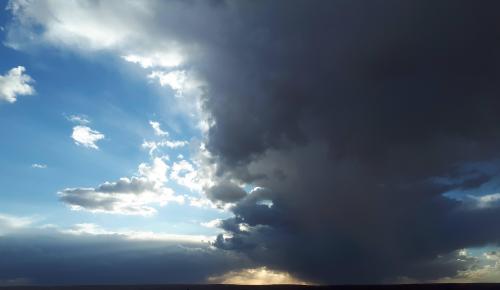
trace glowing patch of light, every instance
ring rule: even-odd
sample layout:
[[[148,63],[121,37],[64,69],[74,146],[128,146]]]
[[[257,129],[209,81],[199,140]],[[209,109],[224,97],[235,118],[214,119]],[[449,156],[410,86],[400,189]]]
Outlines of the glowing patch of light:
[[[228,284],[251,285],[262,285],[285,284],[290,284],[309,285],[310,283],[300,280],[291,276],[289,273],[272,270],[265,267],[261,267],[259,268],[250,269],[246,269],[239,271],[232,271],[225,274],[221,276],[211,277],[208,280],[208,282],[213,283]]]

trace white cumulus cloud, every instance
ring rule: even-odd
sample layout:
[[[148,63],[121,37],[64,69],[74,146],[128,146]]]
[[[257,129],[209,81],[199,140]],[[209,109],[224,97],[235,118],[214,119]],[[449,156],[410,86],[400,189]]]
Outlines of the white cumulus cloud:
[[[100,131],[92,130],[90,127],[86,126],[79,125],[74,127],[73,126],[73,131],[71,136],[72,138],[75,142],[75,144],[94,149],[98,149],[96,142],[100,140],[105,138],[105,135],[99,132]]]
[[[29,75],[25,74],[25,69],[22,65],[11,69],[4,75],[0,75],[0,99],[7,102],[12,103],[16,102],[18,96],[25,95],[31,95],[35,93],[33,86],[31,85],[34,81]]]

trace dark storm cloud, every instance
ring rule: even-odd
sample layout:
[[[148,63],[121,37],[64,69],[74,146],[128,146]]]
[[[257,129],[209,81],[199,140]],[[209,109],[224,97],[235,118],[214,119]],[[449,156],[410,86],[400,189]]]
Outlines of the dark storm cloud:
[[[223,252],[212,249],[205,244],[170,241],[140,241],[128,240],[118,235],[69,235],[46,229],[44,230],[33,230],[28,234],[18,233],[0,237],[0,281],[14,281],[11,283],[48,285],[107,284],[203,283],[211,276],[222,274],[233,269],[251,265],[246,260],[230,252]]]
[[[444,197],[443,193],[455,189],[473,189],[488,181],[496,172],[487,175],[466,169],[468,164],[478,162],[498,162],[500,146],[500,23],[497,16],[500,6],[499,2],[449,1],[249,1],[219,5],[210,13],[219,14],[227,25],[223,27],[218,20],[195,39],[205,47],[204,57],[196,68],[209,84],[204,105],[216,124],[209,129],[208,149],[218,158],[220,175],[228,175],[267,189],[271,207],[245,196],[233,209],[235,217],[221,224],[233,237],[220,236],[214,244],[222,249],[242,251],[259,263],[291,272],[300,278],[327,283],[351,283],[393,281],[399,277],[410,277],[425,280],[454,275],[463,265],[437,258],[462,248],[498,242],[499,234],[492,229],[500,220],[500,212],[497,208],[483,209],[465,207],[464,202]],[[456,181],[442,184],[436,178],[450,176]],[[241,231],[237,224],[250,224],[250,231]]]

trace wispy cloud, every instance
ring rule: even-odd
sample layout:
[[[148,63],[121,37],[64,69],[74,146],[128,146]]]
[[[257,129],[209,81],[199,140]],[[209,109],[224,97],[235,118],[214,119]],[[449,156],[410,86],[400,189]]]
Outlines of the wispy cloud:
[[[47,167],[47,165],[45,164],[34,163],[30,166],[33,168],[38,169],[46,169]]]
[[[155,133],[155,135],[160,136],[168,136],[168,132],[166,132],[162,130],[159,122],[153,121],[149,121],[149,123],[153,129]]]
[[[82,114],[74,114],[70,115],[65,115],[65,118],[69,121],[78,124],[82,125],[86,125],[90,123],[90,121],[88,117],[86,115]]]
[[[167,140],[164,140],[160,141],[144,141],[141,146],[142,148],[147,149],[149,150],[149,154],[153,156],[154,152],[160,148],[165,147],[172,149],[183,147],[189,144],[189,142],[188,141],[180,140],[172,140],[174,141]]]
[[[141,147],[149,150],[149,154],[152,155],[160,148],[165,147],[172,149],[183,147],[189,144],[189,142],[184,140],[169,140],[162,138],[158,141],[148,141],[144,140]],[[168,132],[162,130],[159,122],[153,121],[149,121],[150,126],[152,127],[156,136],[164,137],[168,137]]]

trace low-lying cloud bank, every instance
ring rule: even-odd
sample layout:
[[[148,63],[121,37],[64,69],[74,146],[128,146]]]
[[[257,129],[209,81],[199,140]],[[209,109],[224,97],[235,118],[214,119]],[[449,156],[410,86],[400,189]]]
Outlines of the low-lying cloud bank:
[[[233,253],[224,252],[211,247],[208,242],[186,237],[164,236],[146,236],[139,233],[114,233],[89,224],[77,225],[70,229],[60,229],[48,226],[42,227],[30,225],[26,219],[2,215],[0,219],[0,278],[4,285],[23,285],[27,284],[46,285],[107,284],[198,283],[203,283],[213,276],[218,276],[235,269],[253,266],[247,259]]]

